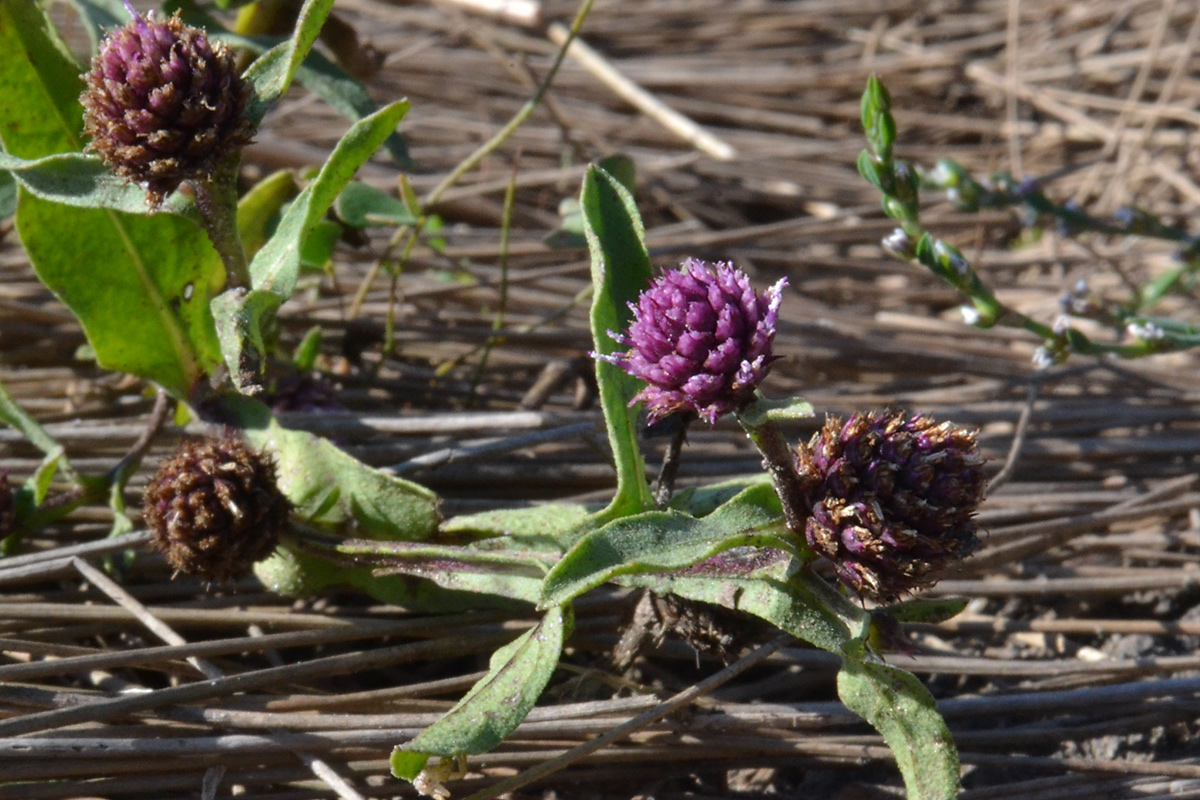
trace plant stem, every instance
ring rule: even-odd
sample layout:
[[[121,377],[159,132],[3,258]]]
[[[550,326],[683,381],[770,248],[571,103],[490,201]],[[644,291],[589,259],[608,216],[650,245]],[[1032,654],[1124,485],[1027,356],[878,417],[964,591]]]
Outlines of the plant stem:
[[[800,541],[804,541],[806,524],[810,514],[804,499],[803,484],[797,471],[795,453],[775,423],[758,415],[752,420],[751,415],[738,412],[736,416],[749,437],[763,456],[763,462],[781,502],[787,527]]]
[[[237,226],[237,206],[236,179],[239,157],[234,156],[221,165],[210,179],[193,181],[194,199],[202,220],[204,229],[225,266],[228,289],[251,288],[251,282],[248,264]]]

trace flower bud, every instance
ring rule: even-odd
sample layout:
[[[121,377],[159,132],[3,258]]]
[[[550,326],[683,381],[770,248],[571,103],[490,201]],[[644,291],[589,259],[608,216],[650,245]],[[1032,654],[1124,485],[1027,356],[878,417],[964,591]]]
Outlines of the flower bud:
[[[291,509],[277,485],[274,464],[236,439],[210,439],[184,443],[178,453],[163,464],[145,491],[143,512],[154,547],[164,553],[174,570],[220,581],[243,575],[259,560],[272,553]]]
[[[631,348],[626,352],[600,357],[649,384],[632,400],[646,403],[651,420],[658,420],[677,412],[694,412],[713,425],[719,416],[740,409],[748,403],[776,357],[771,353],[785,278],[763,293],[756,292],[745,274],[727,262],[711,266],[700,260],[686,259],[679,270],[666,273],[641,294],[636,305],[630,304],[634,317],[627,334],[609,333],[618,343]]]
[[[185,180],[208,178],[222,160],[251,141],[254,130],[244,115],[251,89],[238,75],[233,54],[221,44],[211,42],[204,31],[184,24],[177,13],[166,21],[158,22],[152,12],[144,18],[136,15],[130,22],[108,34],[84,79],[88,85],[83,94],[85,133],[93,138],[89,145],[119,176],[147,185],[147,199],[156,206]]]
[[[948,423],[938,424],[926,416],[886,412],[853,415],[845,423],[831,417],[811,441],[799,448],[797,465],[811,514],[805,527],[806,539],[816,553],[831,560],[839,579],[859,594],[880,603],[891,602],[916,589],[932,585],[949,566],[971,553],[977,544],[975,511],[984,493],[983,459],[976,450],[975,434]]]

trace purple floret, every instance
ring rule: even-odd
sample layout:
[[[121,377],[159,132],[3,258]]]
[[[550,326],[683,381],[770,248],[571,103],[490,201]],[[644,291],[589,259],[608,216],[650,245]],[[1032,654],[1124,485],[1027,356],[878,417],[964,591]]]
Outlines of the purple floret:
[[[652,421],[674,413],[693,412],[713,425],[719,416],[740,409],[750,402],[776,357],[771,353],[785,278],[763,293],[756,292],[745,274],[728,263],[709,265],[697,259],[686,259],[679,270],[665,273],[630,306],[635,317],[626,334],[609,334],[628,351],[600,357],[648,384],[632,400],[645,403]]]

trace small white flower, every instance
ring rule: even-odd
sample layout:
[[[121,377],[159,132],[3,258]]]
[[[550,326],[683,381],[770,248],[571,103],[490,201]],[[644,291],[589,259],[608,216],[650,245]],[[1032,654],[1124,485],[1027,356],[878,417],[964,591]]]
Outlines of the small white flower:
[[[965,323],[972,326],[978,326],[982,319],[982,316],[978,310],[972,306],[961,306],[960,312]]]
[[[1035,369],[1040,370],[1045,370],[1052,366],[1056,363],[1056,359],[1048,348],[1043,346],[1036,349],[1033,355],[1032,360]]]
[[[1127,327],[1127,332],[1132,336],[1141,340],[1148,341],[1156,341],[1165,338],[1165,331],[1159,326],[1149,322],[1130,322]]]
[[[1059,315],[1055,320],[1052,327],[1053,331],[1058,335],[1062,335],[1072,328],[1071,321],[1069,317],[1065,315]]]

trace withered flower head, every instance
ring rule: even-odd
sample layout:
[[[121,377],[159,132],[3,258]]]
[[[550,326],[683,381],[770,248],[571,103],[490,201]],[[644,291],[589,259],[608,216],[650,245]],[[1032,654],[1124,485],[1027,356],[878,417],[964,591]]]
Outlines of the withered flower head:
[[[93,138],[89,145],[118,175],[147,185],[149,201],[156,206],[185,180],[207,178],[224,158],[250,142],[254,131],[243,115],[251,93],[248,84],[238,75],[233,54],[221,44],[211,42],[204,31],[185,24],[177,14],[160,23],[151,12],[144,18],[134,13],[132,21],[108,34],[85,77],[87,87],[80,99],[84,107],[85,133]]]
[[[164,553],[170,565],[179,571],[218,581],[240,576],[248,572],[254,563],[272,552],[287,521],[290,505],[277,487],[275,465],[236,439],[208,439],[183,443],[176,455],[165,461],[145,491],[143,512],[154,547]]]
[[[840,580],[863,596],[879,602],[891,602],[912,591],[935,583],[947,567],[970,554],[978,542],[974,515],[985,491],[982,457],[977,453],[975,433],[922,415],[885,412],[853,415],[845,423],[831,417],[809,443],[800,445],[797,463],[811,513],[806,526],[806,538],[813,550],[831,561]]]
[[[619,344],[629,347],[629,351],[600,357],[649,384],[633,398],[646,404],[652,421],[677,412],[694,412],[713,425],[718,417],[747,405],[773,362],[772,346],[776,331],[777,314],[786,280],[781,280],[764,293],[756,292],[745,274],[728,263],[707,264],[697,259],[686,259],[679,270],[666,273],[641,294],[636,304],[630,304],[634,317],[627,334],[610,333]]]

